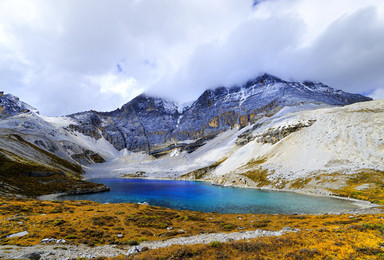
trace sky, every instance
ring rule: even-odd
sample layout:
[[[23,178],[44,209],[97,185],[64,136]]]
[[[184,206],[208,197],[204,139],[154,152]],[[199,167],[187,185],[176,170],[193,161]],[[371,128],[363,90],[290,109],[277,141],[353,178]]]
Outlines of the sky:
[[[143,92],[168,99],[180,104],[194,100],[206,89],[243,83],[264,73],[268,73],[286,80],[299,81],[307,80],[320,81],[335,88],[351,92],[364,94],[376,99],[384,98],[384,1],[378,0],[159,0],[0,0],[0,90],[14,95],[35,107],[44,115],[55,116],[90,110],[109,111],[116,109]]]

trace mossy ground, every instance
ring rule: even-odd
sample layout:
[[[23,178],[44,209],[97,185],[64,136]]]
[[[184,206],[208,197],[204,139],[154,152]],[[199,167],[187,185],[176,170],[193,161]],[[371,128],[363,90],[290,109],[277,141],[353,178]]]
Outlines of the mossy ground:
[[[50,202],[34,200],[17,200],[5,198],[0,198],[0,245],[19,245],[26,246],[38,244],[44,238],[65,238],[69,244],[86,244],[92,246],[107,244],[113,244],[124,246],[139,244],[143,241],[158,240],[165,240],[174,237],[196,235],[203,233],[230,232],[259,229],[272,230],[280,230],[286,226],[302,230],[295,233],[290,233],[277,237],[262,237],[246,241],[236,241],[225,243],[217,243],[183,246],[176,245],[166,248],[144,251],[128,258],[148,259],[294,259],[383,259],[384,253],[384,214],[336,215],[272,215],[250,214],[229,214],[207,213],[174,210],[146,205],[130,204],[102,204],[86,201],[54,201]],[[7,235],[22,231],[28,231],[29,235],[13,238],[5,238]],[[122,256],[117,259],[124,259],[129,257]]]

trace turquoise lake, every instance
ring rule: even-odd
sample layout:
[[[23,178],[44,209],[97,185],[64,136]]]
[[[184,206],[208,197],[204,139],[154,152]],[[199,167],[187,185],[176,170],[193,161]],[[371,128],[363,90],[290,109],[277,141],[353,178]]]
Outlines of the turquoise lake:
[[[230,213],[254,213],[277,214],[312,213],[339,212],[359,208],[356,204],[350,201],[339,199],[306,195],[288,192],[271,191],[228,187],[213,185],[204,182],[186,181],[162,180],[134,179],[91,179],[92,182],[106,184],[112,191],[100,193],[65,196],[60,198],[63,200],[90,200],[102,203],[121,203],[126,202],[141,203],[146,202],[151,205],[159,206],[176,209],[189,210],[207,212]]]

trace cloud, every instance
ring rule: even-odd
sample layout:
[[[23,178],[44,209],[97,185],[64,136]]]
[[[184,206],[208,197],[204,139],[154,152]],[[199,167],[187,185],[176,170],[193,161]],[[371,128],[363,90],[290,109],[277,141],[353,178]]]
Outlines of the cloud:
[[[126,99],[132,96],[137,96],[145,90],[138,86],[135,78],[123,76],[119,76],[113,73],[109,73],[99,76],[89,77],[90,84],[99,85],[100,87],[100,92],[104,94],[112,93],[117,94]],[[118,66],[118,69],[121,70],[120,66]]]
[[[241,0],[184,1],[178,0],[151,1],[147,0],[120,1],[116,0],[59,0],[55,1],[41,0],[2,0],[0,4],[0,84],[4,90],[18,96],[39,109],[44,115],[59,115],[92,109],[105,111],[114,109],[127,102],[142,91],[172,99],[178,102],[185,102],[197,98],[205,89],[223,85],[239,84],[264,72],[268,72],[286,79],[300,80],[309,79],[321,81],[337,88],[360,93],[383,88],[384,74],[384,2],[376,0],[340,0],[336,2],[331,0],[265,0],[261,1]]]
[[[370,94],[368,96],[376,100],[379,99],[384,99],[384,88],[380,88],[382,89],[377,89]]]

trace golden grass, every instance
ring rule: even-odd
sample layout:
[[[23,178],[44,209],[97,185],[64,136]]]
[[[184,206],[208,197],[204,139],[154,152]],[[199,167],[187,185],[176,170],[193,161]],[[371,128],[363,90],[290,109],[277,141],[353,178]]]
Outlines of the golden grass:
[[[92,246],[106,244],[113,244],[125,246],[140,244],[142,241],[163,240],[175,237],[197,235],[202,233],[231,232],[260,229],[271,230],[281,230],[285,225],[302,230],[296,233],[289,233],[279,237],[262,237],[248,241],[235,241],[227,243],[216,242],[205,245],[175,246],[154,250],[145,251],[129,258],[146,259],[214,259],[218,258],[229,259],[379,259],[384,255],[384,214],[361,214],[357,216],[344,215],[275,215],[253,214],[229,214],[207,213],[175,210],[145,205],[131,204],[102,204],[86,201],[54,201],[50,202],[34,200],[20,200],[0,198],[0,245],[19,245],[26,246],[38,244],[44,238],[65,238],[69,244],[86,244]],[[27,236],[5,239],[7,235],[22,231],[29,231]],[[121,255],[120,259],[128,258]],[[166,229],[172,227],[171,231]]]
[[[272,183],[268,178],[268,170],[256,169],[252,169],[254,170],[250,170],[242,174],[243,175],[255,182],[257,183],[257,187],[260,187],[268,185]]]
[[[296,189],[300,189],[305,188],[307,184],[311,181],[312,178],[299,178],[297,179],[290,184],[290,188]]]
[[[116,259],[219,259],[383,259],[384,251],[382,248],[383,242],[382,234],[374,230],[365,229],[363,225],[346,225],[339,227],[325,227],[310,231],[303,231],[296,233],[291,233],[278,237],[262,237],[248,241],[237,241],[226,243],[216,243],[185,246],[179,246],[175,245],[167,248],[145,251],[133,256],[127,257],[113,258]]]

